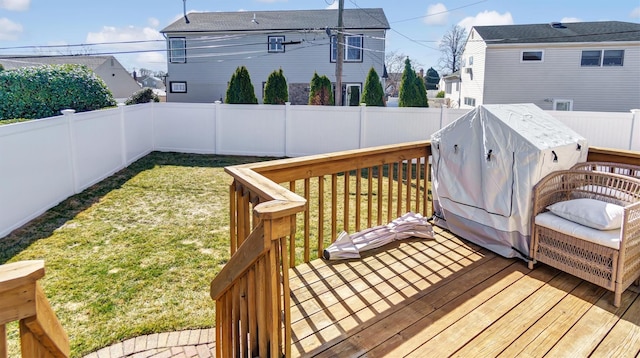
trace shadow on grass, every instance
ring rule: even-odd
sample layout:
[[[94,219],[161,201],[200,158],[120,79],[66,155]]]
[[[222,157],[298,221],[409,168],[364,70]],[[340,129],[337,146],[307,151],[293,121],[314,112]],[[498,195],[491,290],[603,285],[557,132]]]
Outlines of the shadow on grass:
[[[14,256],[40,239],[51,236],[53,232],[80,213],[99,201],[103,197],[111,191],[119,188],[129,180],[142,172],[158,166],[169,165],[173,166],[222,168],[228,166],[276,159],[267,157],[233,156],[190,154],[167,152],[152,152],[111,176],[77,194],[73,195],[26,224],[14,231],[4,238],[0,238],[0,264],[4,264]]]

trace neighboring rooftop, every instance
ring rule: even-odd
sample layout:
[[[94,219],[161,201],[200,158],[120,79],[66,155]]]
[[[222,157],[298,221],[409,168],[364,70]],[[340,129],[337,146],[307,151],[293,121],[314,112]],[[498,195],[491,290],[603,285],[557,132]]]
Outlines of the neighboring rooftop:
[[[7,70],[11,69],[43,65],[64,64],[72,64],[85,65],[91,69],[94,70],[100,66],[108,60],[112,59],[116,60],[114,56],[95,56],[77,55],[55,56],[33,56],[11,55],[0,56],[0,62]]]
[[[161,33],[180,32],[205,32],[285,30],[318,29],[338,27],[338,10],[332,9],[323,10],[298,10],[276,11],[249,11],[227,12],[204,12],[188,13],[189,24],[182,17],[163,29]],[[345,9],[343,13],[343,21],[345,29],[390,29],[389,23],[382,8],[364,8],[362,9]]]
[[[640,23],[634,23],[615,21],[602,21],[600,22],[552,23],[542,24],[512,25],[486,26],[475,26],[474,28],[484,41],[492,43],[561,43],[570,42],[574,43],[599,42],[640,41]]]

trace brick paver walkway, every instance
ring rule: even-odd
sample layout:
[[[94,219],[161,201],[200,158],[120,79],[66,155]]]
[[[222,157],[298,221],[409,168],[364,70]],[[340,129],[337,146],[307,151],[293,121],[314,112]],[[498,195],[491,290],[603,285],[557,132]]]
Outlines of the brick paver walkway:
[[[215,328],[204,329],[188,330],[174,332],[158,333],[132,338],[101,349],[86,356],[83,358],[119,358],[123,357],[140,358],[168,358],[172,357],[179,358],[189,358],[193,357],[202,358],[215,357]]]

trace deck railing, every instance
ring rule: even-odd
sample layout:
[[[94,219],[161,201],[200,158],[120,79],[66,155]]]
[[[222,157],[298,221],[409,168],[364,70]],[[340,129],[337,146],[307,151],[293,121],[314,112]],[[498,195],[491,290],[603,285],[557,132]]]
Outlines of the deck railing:
[[[59,357],[68,357],[70,353],[69,340],[37,281],[44,276],[44,261],[23,261],[0,266],[0,358],[7,358],[6,324],[15,321],[19,321],[20,340],[22,356],[30,358]]]
[[[428,162],[431,144],[427,141],[410,143],[244,165],[225,168],[234,180],[230,187],[231,259],[211,284],[211,296],[216,302],[217,353],[221,356],[266,357],[290,356],[291,335],[290,330],[288,268],[320,256],[327,245],[334,241],[340,231],[352,232],[391,221],[409,211],[419,212],[425,215],[430,212]],[[301,218],[295,216],[302,211]]]
[[[391,221],[406,212],[412,211],[431,216],[429,164],[430,141],[410,143],[229,167],[225,169],[234,179],[230,189],[230,232],[231,259],[211,284],[211,295],[216,302],[217,353],[221,356],[253,356],[290,357],[291,333],[290,329],[288,269],[302,262],[307,262],[322,255],[323,249],[335,239],[340,231],[352,232]],[[600,148],[590,148],[588,160],[636,164],[640,163],[640,153]]]

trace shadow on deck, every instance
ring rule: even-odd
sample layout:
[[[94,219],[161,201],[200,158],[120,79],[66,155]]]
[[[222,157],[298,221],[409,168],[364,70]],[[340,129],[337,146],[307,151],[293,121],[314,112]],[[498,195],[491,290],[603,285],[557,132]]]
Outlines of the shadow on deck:
[[[640,295],[630,290],[624,293],[621,307],[617,309],[612,305],[613,293],[541,264],[530,272],[523,261],[503,258],[489,251],[459,239],[448,232],[436,228],[437,240],[409,240],[388,245],[356,261],[330,262],[319,260],[294,268],[291,276],[293,356],[335,357],[378,356],[399,357],[492,356],[598,356],[635,357],[640,351]]]

